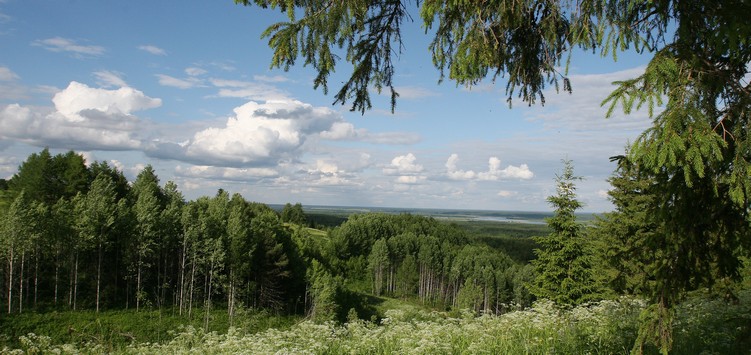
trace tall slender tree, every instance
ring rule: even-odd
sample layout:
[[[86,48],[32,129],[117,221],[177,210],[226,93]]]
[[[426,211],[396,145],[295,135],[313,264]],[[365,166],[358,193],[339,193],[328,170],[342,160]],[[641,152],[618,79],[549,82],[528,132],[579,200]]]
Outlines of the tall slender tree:
[[[234,194],[231,199],[228,206],[229,210],[227,224],[227,251],[229,279],[228,292],[228,312],[231,320],[233,317],[236,304],[243,297],[238,297],[238,291],[243,290],[243,285],[247,284],[251,271],[252,260],[251,260],[255,246],[252,239],[251,228],[252,212],[246,200],[240,194]]]
[[[99,312],[102,269],[102,263],[105,250],[113,241],[115,223],[119,213],[125,206],[123,200],[118,201],[114,183],[109,175],[99,174],[94,180],[85,196],[77,199],[75,207],[76,223],[76,228],[85,245],[94,248],[96,255],[96,311]]]
[[[8,289],[7,302],[7,312],[12,313],[13,295],[13,286],[17,266],[17,262],[21,262],[18,279],[19,288],[18,292],[19,296],[18,311],[21,312],[23,308],[23,273],[24,255],[30,249],[32,241],[34,237],[36,220],[34,214],[33,205],[29,200],[24,192],[21,192],[14,200],[5,214],[2,223],[2,234],[0,234],[0,247],[8,266],[7,291]]]
[[[135,200],[133,207],[135,222],[136,232],[132,239],[132,249],[133,253],[131,262],[135,268],[136,288],[136,311],[140,309],[141,302],[146,299],[146,294],[143,288],[144,269],[150,267],[154,262],[154,250],[157,243],[157,239],[163,232],[162,213],[162,194],[158,183],[158,179],[151,166],[147,166],[138,175],[132,189]],[[160,275],[156,275],[158,280]]]
[[[52,225],[51,229],[52,233],[50,243],[52,243],[54,266],[53,304],[57,307],[59,299],[60,274],[64,269],[66,256],[70,262],[75,252],[78,238],[75,226],[74,202],[61,198],[52,206],[50,216]],[[73,270],[73,265],[68,261],[68,270]]]
[[[532,290],[537,297],[550,299],[560,304],[578,304],[597,297],[597,288],[591,265],[592,256],[587,252],[584,239],[583,226],[577,222],[575,212],[583,206],[576,197],[576,186],[575,181],[582,179],[574,175],[573,165],[570,160],[565,160],[563,170],[556,178],[556,195],[548,197],[548,201],[555,209],[553,217],[546,219],[551,232],[548,236],[534,237],[539,246],[536,250],[537,258],[533,261],[537,274]]]
[[[182,271],[184,267],[182,260],[183,251],[181,245],[183,239],[184,228],[182,224],[182,212],[185,205],[185,200],[182,194],[178,189],[177,185],[172,181],[168,181],[164,187],[164,200],[165,205],[160,217],[162,222],[162,239],[159,245],[163,260],[164,279],[160,286],[162,292],[160,304],[166,301],[165,292],[171,292],[174,299],[174,304],[181,303],[179,299],[182,288]],[[167,277],[170,266],[172,270],[171,275],[171,280]]]
[[[374,244],[368,257],[368,266],[371,271],[373,288],[372,286],[372,291],[376,296],[380,296],[383,292],[384,284],[386,280],[384,277],[390,266],[390,258],[388,246],[385,239],[382,238],[377,240]]]

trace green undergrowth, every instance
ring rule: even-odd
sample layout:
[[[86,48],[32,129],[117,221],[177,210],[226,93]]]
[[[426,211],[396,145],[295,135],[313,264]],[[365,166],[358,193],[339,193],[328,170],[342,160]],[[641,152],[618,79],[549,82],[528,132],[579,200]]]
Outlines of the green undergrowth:
[[[26,336],[30,333],[42,335],[49,338],[49,344],[71,344],[75,346],[89,347],[94,346],[111,351],[123,348],[131,344],[168,342],[175,337],[175,330],[190,327],[204,329],[206,325],[205,313],[199,309],[195,309],[190,318],[185,315],[180,315],[174,310],[142,310],[137,312],[133,310],[105,311],[98,313],[91,311],[71,311],[36,313],[32,312],[0,316],[0,348],[23,348],[22,336]],[[300,316],[281,316],[262,311],[253,311],[241,310],[232,318],[232,327],[242,330],[241,334],[248,334],[266,330],[270,328],[285,329],[300,321]],[[226,333],[230,327],[229,318],[225,309],[216,309],[210,313],[208,324],[208,332]]]
[[[639,315],[647,305],[643,301],[629,297],[613,301],[603,301],[572,308],[561,308],[548,301],[539,301],[531,308],[502,315],[476,315],[469,312],[442,312],[430,311],[400,300],[383,299],[378,306],[378,310],[390,307],[377,322],[354,320],[344,324],[331,322],[322,324],[304,321],[285,327],[273,327],[257,332],[249,331],[240,325],[223,330],[205,331],[195,324],[177,327],[175,331],[167,333],[168,339],[146,343],[134,342],[125,347],[108,348],[98,342],[57,345],[50,337],[30,335],[21,338],[19,352],[94,353],[171,354],[194,353],[221,354],[249,353],[260,354],[288,353],[301,354],[529,354],[626,354],[630,352],[637,335]],[[739,293],[737,303],[701,296],[691,297],[676,309],[673,354],[748,354],[751,347],[751,293],[747,290]],[[646,354],[656,353],[656,349],[645,347]],[[130,321],[136,321],[131,314]]]

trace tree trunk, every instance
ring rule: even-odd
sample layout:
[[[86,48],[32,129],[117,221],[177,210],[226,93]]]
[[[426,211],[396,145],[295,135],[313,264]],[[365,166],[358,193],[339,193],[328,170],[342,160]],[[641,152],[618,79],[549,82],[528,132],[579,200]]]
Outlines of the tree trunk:
[[[210,265],[210,268],[207,279],[208,283],[207,288],[206,308],[205,319],[205,332],[208,332],[209,318],[210,317],[211,299],[212,284],[213,270],[214,262],[212,261]]]
[[[163,272],[162,282],[160,285],[161,294],[160,301],[160,310],[162,305],[166,300],[167,289],[172,289],[168,283],[168,257],[166,253],[162,253],[163,255],[163,263],[162,274]]]
[[[484,303],[483,309],[486,313],[490,310],[489,305],[489,294],[487,282],[486,282],[484,286],[484,299],[483,303]]]
[[[58,298],[59,276],[60,263],[59,258],[60,255],[59,250],[56,250],[55,261],[55,266],[54,287],[54,302],[55,308],[57,308]]]
[[[194,288],[195,276],[195,252],[193,253],[194,257],[192,263],[191,277],[190,286],[190,291],[188,296],[189,298],[189,302],[188,317],[191,318],[192,312],[192,305]]]
[[[163,285],[162,280],[161,259],[157,258],[156,263],[157,271],[156,280],[157,284],[155,298],[156,298],[157,306],[160,310],[161,308],[162,298],[162,289]],[[158,255],[162,253],[157,253]]]
[[[74,279],[74,270],[73,266],[74,262],[73,261],[74,257],[75,256],[71,255],[69,261],[69,285],[68,292],[68,308],[72,308],[73,297]]]
[[[230,270],[229,279],[230,280],[228,294],[228,312],[229,322],[230,326],[232,326],[234,310],[234,270]]]
[[[8,313],[9,315],[12,311],[12,294],[13,282],[14,250],[12,246],[11,245],[9,252],[9,263],[8,261],[9,266],[8,287]]]
[[[39,255],[38,250],[35,257],[34,278],[34,289],[33,306],[35,310],[37,308],[38,290],[38,279],[39,259]]]
[[[137,272],[136,303],[136,312],[138,312],[140,308],[141,288],[141,256],[139,252],[137,263]]]
[[[181,258],[180,273],[180,278],[179,285],[180,283],[179,300],[179,315],[183,315],[182,314],[184,308],[185,292],[185,270],[187,255],[187,238],[184,238],[183,242],[183,246]]]
[[[73,300],[72,304],[73,310],[76,310],[77,293],[78,281],[78,252],[75,253],[74,271],[74,275],[73,296]]]
[[[23,291],[24,291],[23,287],[24,275],[23,277],[24,272],[25,252],[23,251],[22,250],[21,257],[20,273],[19,278],[19,314],[22,313],[23,307]]]
[[[96,298],[96,313],[99,313],[100,299],[100,291],[101,275],[102,253],[102,242],[98,243],[98,254],[97,275]]]
[[[59,278],[59,267],[57,264],[55,267],[54,286],[54,304],[55,308],[57,308],[58,300]]]

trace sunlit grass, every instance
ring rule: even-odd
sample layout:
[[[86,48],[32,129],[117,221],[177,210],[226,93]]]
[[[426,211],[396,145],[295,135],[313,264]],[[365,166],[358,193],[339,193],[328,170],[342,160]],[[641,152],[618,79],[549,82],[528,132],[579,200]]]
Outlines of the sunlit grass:
[[[207,331],[193,326],[183,327],[172,333],[170,340],[158,343],[135,343],[118,351],[131,354],[192,353],[231,354],[235,353],[280,354],[456,354],[462,353],[507,354],[547,354],[551,353],[602,354],[628,354],[636,338],[639,314],[645,308],[645,302],[630,298],[623,298],[616,301],[604,301],[585,305],[570,309],[562,309],[546,301],[538,302],[530,309],[508,313],[500,316],[484,315],[478,316],[468,312],[451,313],[431,312],[397,302],[392,304],[398,308],[387,311],[379,323],[357,320],[342,325],[334,323],[317,324],[305,320],[286,329],[271,328],[261,332],[251,333],[232,327],[225,333]],[[751,292],[743,291],[737,303],[701,298],[690,300],[678,307],[676,313],[674,354],[712,353],[735,354],[748,352],[748,336],[751,331]],[[108,352],[101,344],[53,345],[48,337],[31,335],[22,339],[22,350],[52,352]]]

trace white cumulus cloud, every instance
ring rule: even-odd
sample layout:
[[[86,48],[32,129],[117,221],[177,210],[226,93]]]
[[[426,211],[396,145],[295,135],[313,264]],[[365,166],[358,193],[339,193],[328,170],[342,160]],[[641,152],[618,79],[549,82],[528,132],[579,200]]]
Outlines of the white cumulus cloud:
[[[86,150],[101,149],[134,149],[140,146],[140,141],[136,135],[142,124],[133,112],[157,107],[161,105],[161,100],[148,97],[139,91],[128,87],[112,90],[93,88],[74,81],[52,98],[54,108],[28,107],[13,103],[0,110],[0,137],[30,143],[34,145]]]
[[[179,144],[171,143],[156,144],[148,150],[151,155],[189,161],[199,164],[217,166],[233,166],[237,167],[267,165],[274,165],[283,160],[295,159],[304,153],[303,145],[307,139],[331,128],[334,123],[343,121],[341,115],[327,108],[316,107],[294,100],[282,100],[263,103],[251,101],[234,109],[234,115],[228,118],[224,126],[207,128],[197,132],[187,141]]]
[[[362,133],[362,129],[359,134],[352,123],[347,122],[341,121],[343,122],[335,122],[329,130],[320,133],[320,137],[324,139],[333,140],[346,140],[355,139],[358,135]]]
[[[529,168],[527,164],[522,164],[519,166],[510,165],[505,168],[501,169],[501,161],[496,157],[490,157],[488,163],[488,171],[482,172],[476,172],[472,170],[463,170],[458,168],[457,163],[459,160],[458,154],[452,154],[447,160],[445,166],[447,169],[447,175],[450,179],[457,180],[466,180],[495,181],[501,179],[518,179],[527,180],[533,178],[534,174]]]
[[[62,113],[68,119],[74,121],[82,121],[87,113],[94,113],[91,111],[98,111],[106,114],[119,115],[129,115],[133,112],[157,107],[161,106],[161,100],[148,97],[140,91],[129,87],[125,87],[114,90],[110,90],[95,88],[74,81],[70,83],[68,87],[55,95],[52,100],[58,112]]]
[[[383,169],[384,173],[389,174],[396,174],[403,175],[416,174],[422,172],[424,169],[422,165],[416,163],[417,158],[414,154],[410,153],[406,155],[398,156],[393,158],[390,165]]]

